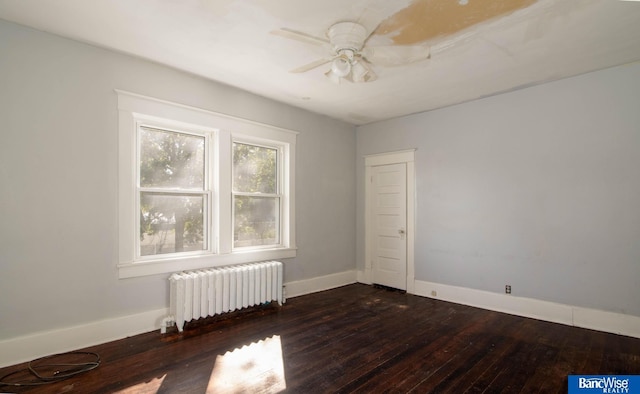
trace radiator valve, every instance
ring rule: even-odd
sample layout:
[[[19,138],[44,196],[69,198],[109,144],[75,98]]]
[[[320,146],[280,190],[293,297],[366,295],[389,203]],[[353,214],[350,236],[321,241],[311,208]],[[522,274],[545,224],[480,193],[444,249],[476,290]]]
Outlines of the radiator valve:
[[[175,322],[173,316],[168,316],[163,319],[161,324],[160,331],[163,334],[165,334],[168,327],[171,327],[175,325]]]

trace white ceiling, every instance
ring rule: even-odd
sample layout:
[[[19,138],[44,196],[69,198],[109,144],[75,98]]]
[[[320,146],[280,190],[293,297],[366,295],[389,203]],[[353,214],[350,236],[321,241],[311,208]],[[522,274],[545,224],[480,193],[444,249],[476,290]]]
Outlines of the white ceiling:
[[[334,84],[323,75],[328,66],[297,75],[288,71],[326,55],[317,47],[271,34],[273,30],[284,27],[326,38],[326,28],[338,21],[366,19],[389,23],[405,9],[420,3],[435,10],[453,2],[460,11],[435,21],[415,12],[413,27],[439,22],[454,26],[470,15],[463,13],[475,2],[482,1],[487,12],[514,0],[153,0],[0,0],[0,18],[66,37],[142,57],[283,102],[355,124],[362,124],[442,107],[535,84],[640,60],[640,1],[600,0],[538,0],[515,11],[483,20],[462,29],[451,27],[447,33],[418,43],[431,47],[432,59],[402,66],[391,67],[373,66],[379,78],[375,82]],[[399,30],[379,29],[369,38],[368,45],[388,45],[398,41]]]

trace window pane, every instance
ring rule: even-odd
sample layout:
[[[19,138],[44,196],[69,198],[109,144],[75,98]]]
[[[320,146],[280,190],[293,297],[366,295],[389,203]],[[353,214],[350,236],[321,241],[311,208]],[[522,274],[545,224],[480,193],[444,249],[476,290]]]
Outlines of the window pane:
[[[140,129],[140,187],[163,187],[197,189],[204,189],[204,137],[143,127]]]
[[[268,193],[275,194],[277,191],[277,149],[256,146],[238,143],[233,143],[233,188],[235,192],[258,193]]]
[[[279,217],[279,198],[271,197],[258,197],[236,196],[234,202],[235,206],[234,217],[234,247],[260,246],[263,245],[276,245],[280,243],[278,225]]]
[[[204,209],[205,199],[203,195],[176,195],[156,193],[142,192],[140,198],[140,256],[201,250],[207,249],[204,240]]]

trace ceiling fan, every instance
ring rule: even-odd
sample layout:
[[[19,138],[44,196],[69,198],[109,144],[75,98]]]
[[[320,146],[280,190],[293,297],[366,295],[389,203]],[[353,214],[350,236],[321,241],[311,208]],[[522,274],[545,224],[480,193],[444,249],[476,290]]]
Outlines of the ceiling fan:
[[[343,80],[357,83],[362,82],[370,82],[376,80],[377,76],[372,68],[372,64],[384,66],[393,66],[402,65],[430,58],[430,51],[428,47],[416,45],[382,46],[367,46],[366,41],[375,29],[368,32],[364,26],[357,22],[346,21],[336,23],[329,27],[326,33],[327,39],[317,37],[285,27],[271,32],[276,35],[325,48],[327,52],[327,56],[292,70],[289,72],[296,73],[302,73],[330,63],[330,69],[324,74],[335,83],[339,83]]]

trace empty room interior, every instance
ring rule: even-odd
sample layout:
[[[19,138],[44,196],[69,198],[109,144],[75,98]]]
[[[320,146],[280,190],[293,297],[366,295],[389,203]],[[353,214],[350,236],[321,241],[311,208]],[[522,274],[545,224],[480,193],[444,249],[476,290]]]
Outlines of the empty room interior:
[[[91,392],[563,392],[570,374],[640,374],[640,0],[403,0],[399,1],[125,0],[0,0],[0,375],[8,382],[34,382],[25,362],[84,349],[100,356],[101,365],[47,386],[0,385],[0,391]],[[241,367],[243,357],[268,366],[263,372]],[[114,375],[140,369],[148,372],[118,380]]]

